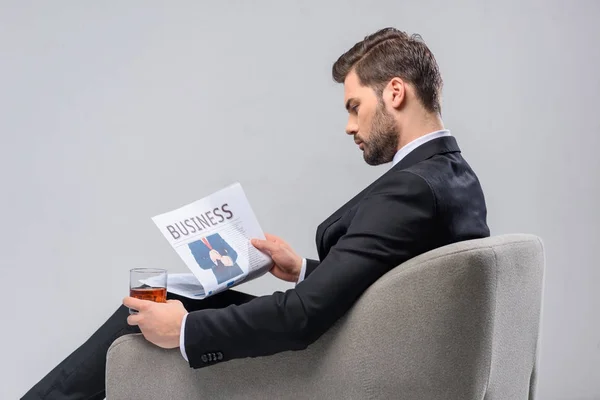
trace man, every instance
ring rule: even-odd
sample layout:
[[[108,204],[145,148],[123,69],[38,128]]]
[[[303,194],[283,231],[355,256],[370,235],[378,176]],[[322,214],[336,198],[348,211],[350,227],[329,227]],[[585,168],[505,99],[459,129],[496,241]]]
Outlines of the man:
[[[212,270],[218,284],[236,278],[244,273],[237,263],[237,252],[222,238],[220,234],[216,233],[188,244],[189,249],[199,266],[205,270]]]
[[[331,327],[354,303],[371,284],[400,263],[427,251],[453,242],[489,236],[484,196],[477,177],[462,156],[456,141],[444,127],[440,115],[441,77],[433,55],[419,37],[388,28],[368,36],[339,58],[332,68],[335,81],[344,84],[344,104],[349,114],[346,133],[352,137],[369,165],[393,163],[388,171],[338,210],[318,227],[316,241],[320,261],[302,259],[283,239],[270,235],[264,240],[252,240],[253,245],[271,256],[274,262],[271,273],[280,278],[297,284],[294,289],[256,298],[231,290],[202,301],[170,300],[166,305],[125,297],[123,305],[140,310],[139,314],[128,316],[126,307],[122,307],[91,338],[45,378],[25,398],[103,398],[104,358],[107,349],[115,338],[125,333],[141,331],[148,341],[165,348],[178,348],[191,367],[198,368],[238,358],[270,355],[281,351],[305,349]]]

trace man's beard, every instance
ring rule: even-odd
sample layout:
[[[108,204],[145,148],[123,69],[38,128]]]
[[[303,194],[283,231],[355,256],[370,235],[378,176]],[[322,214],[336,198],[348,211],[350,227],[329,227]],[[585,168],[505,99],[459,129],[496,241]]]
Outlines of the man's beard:
[[[383,104],[380,102],[375,113],[371,126],[371,130],[368,141],[363,141],[363,156],[365,161],[370,165],[378,165],[391,162],[398,149],[399,137],[396,123],[392,115],[388,113]]]

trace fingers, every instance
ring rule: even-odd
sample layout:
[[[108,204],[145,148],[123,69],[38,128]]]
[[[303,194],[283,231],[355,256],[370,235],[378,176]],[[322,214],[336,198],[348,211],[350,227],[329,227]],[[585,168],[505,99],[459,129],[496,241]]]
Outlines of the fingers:
[[[148,300],[143,300],[132,297],[125,297],[122,304],[129,308],[140,311],[146,310],[147,308],[153,304],[153,302]]]
[[[265,236],[268,241],[274,242],[276,243],[281,241],[282,240],[278,237],[274,235],[267,233],[265,233]]]
[[[268,240],[252,239],[251,242],[253,246],[262,251],[266,251],[267,252],[272,253],[278,249],[279,245]]]
[[[142,316],[138,314],[135,314],[128,316],[127,321],[128,324],[132,326],[140,325],[138,324],[142,321]]]

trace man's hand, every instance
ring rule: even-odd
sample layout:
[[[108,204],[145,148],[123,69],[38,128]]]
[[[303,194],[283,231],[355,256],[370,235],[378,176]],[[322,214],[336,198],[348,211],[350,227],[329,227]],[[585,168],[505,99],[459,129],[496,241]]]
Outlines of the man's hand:
[[[251,243],[258,249],[270,255],[274,262],[274,264],[270,271],[275,276],[280,279],[291,282],[297,282],[302,268],[302,259],[291,247],[291,246],[282,239],[276,236],[269,234],[265,234],[266,240],[252,239]]]
[[[224,256],[221,258],[221,262],[226,266],[233,266],[233,260],[228,256]]]
[[[217,251],[213,249],[211,249],[209,253],[209,256],[212,262],[216,264],[216,261],[221,259],[221,254]]]
[[[156,345],[163,348],[179,348],[180,334],[183,317],[188,313],[179,300],[168,300],[167,303],[159,303],[130,297],[126,297],[123,301],[124,305],[135,310],[138,310],[138,314],[130,315],[127,320],[129,325],[138,325],[142,333],[147,340]]]

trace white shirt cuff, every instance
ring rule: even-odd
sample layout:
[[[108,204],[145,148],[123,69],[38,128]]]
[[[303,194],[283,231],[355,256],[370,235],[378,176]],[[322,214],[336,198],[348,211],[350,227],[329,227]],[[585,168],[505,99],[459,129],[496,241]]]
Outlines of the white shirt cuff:
[[[186,319],[188,315],[189,314],[185,314],[182,321],[180,335],[180,350],[183,357],[188,363],[189,361],[186,353],[185,346],[185,340],[184,336]]]
[[[302,265],[299,277],[297,282],[295,283],[298,284],[304,280],[306,272],[307,261],[306,258],[303,258]]]

